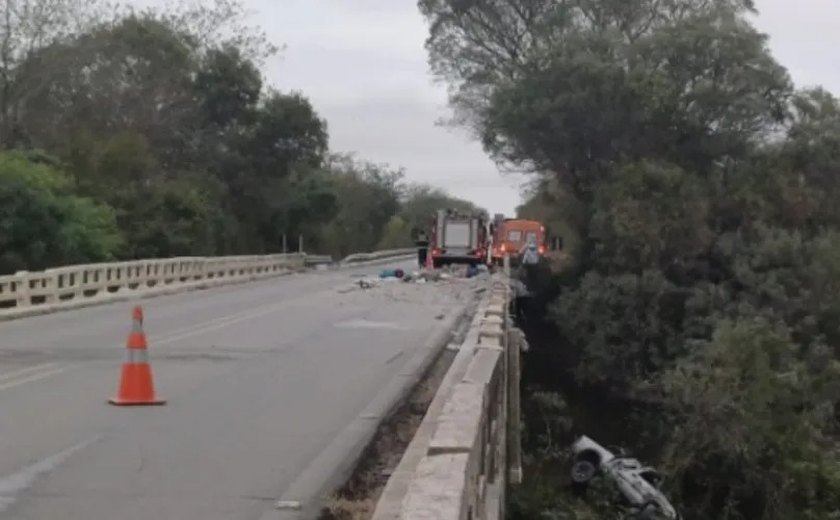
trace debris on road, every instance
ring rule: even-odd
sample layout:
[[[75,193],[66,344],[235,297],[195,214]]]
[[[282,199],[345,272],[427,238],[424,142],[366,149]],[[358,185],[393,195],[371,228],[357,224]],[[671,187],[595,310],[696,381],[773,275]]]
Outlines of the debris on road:
[[[460,344],[454,343],[450,343],[444,348],[448,351],[452,351],[455,352],[459,351],[462,347]]]
[[[281,500],[276,502],[274,507],[278,510],[291,510],[295,511],[300,510],[302,506],[301,502],[297,501],[289,500]]]
[[[405,278],[405,281],[410,282],[421,283],[471,279],[473,278],[489,276],[489,270],[486,265],[481,264],[476,266],[464,265],[453,265],[438,269],[425,269],[421,271],[413,273]]]
[[[360,288],[365,289],[369,289],[377,286],[379,284],[375,282],[375,281],[367,279],[363,279],[358,281],[358,284]]]
[[[356,279],[352,285],[338,290],[339,294],[346,294],[354,291],[375,289],[381,287],[385,284],[391,284],[400,282],[404,284],[414,284],[457,285],[478,280],[483,280],[490,276],[489,268],[482,264],[477,266],[459,265],[453,265],[435,269],[429,269],[425,268],[411,272],[407,272],[399,268],[392,268],[384,269],[376,275],[368,274],[355,274],[350,276]]]

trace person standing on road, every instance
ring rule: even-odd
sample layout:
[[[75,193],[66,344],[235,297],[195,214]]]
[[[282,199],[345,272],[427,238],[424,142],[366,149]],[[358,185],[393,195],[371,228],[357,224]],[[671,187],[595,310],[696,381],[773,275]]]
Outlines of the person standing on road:
[[[522,265],[537,265],[539,262],[539,253],[535,242],[529,241],[519,252],[520,256],[520,260]]]
[[[426,263],[428,252],[429,239],[425,231],[419,230],[416,235],[415,240],[415,244],[419,250],[417,251],[418,257],[418,263],[420,268],[424,267]]]
[[[532,283],[533,275],[540,261],[540,257],[537,245],[534,240],[529,240],[520,250],[518,255],[519,259],[519,264],[516,270],[512,275],[513,279],[511,283],[515,289],[515,307],[517,314],[521,320],[526,321],[530,311],[530,307],[533,296],[530,292],[529,285]]]
[[[519,259],[519,265],[516,271],[516,276],[524,281],[524,280],[528,279],[528,275],[539,263],[540,259],[538,249],[536,244],[533,240],[529,240],[520,250],[518,255]]]

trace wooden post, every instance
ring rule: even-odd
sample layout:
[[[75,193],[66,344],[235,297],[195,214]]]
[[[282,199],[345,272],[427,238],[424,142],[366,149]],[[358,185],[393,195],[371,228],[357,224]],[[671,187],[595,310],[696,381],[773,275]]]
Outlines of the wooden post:
[[[303,235],[301,234],[299,235],[298,248],[298,253],[303,253],[304,249],[303,248],[304,243],[303,240]]]
[[[282,252],[284,255],[287,254],[287,237],[285,233],[282,236]]]

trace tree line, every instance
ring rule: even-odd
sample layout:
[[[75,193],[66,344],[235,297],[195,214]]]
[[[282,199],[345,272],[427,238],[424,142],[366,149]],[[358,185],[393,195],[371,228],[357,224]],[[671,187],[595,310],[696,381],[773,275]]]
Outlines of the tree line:
[[[621,426],[621,444],[646,453],[668,476],[665,489],[689,519],[781,520],[834,518],[840,508],[840,468],[835,457],[840,446],[840,209],[840,102],[823,88],[799,89],[767,49],[767,38],[750,23],[756,9],[751,0],[419,0],[419,7],[432,27],[427,45],[435,74],[449,82],[456,123],[469,126],[498,163],[533,174],[534,188],[523,210],[563,223],[573,246],[574,265],[551,281],[545,316],[551,326],[550,341],[535,353],[543,364],[542,398],[572,381],[570,395],[590,395],[590,412]],[[516,505],[522,518],[598,518],[555,489],[531,494],[532,503]],[[545,424],[529,432],[543,458],[578,427],[560,417],[563,404],[539,405]],[[535,488],[567,462],[561,458],[533,466]]]
[[[102,1],[44,0],[11,0],[0,6],[0,195],[0,274],[71,264],[124,259],[200,255],[280,253],[285,235],[289,249],[295,249],[302,234],[305,251],[339,256],[382,247],[410,247],[412,227],[425,225],[436,205],[473,206],[432,187],[407,183],[402,170],[329,150],[327,123],[301,92],[280,92],[266,83],[259,67],[278,51],[258,28],[247,25],[243,5],[236,0],[219,0],[142,10],[114,7]]]

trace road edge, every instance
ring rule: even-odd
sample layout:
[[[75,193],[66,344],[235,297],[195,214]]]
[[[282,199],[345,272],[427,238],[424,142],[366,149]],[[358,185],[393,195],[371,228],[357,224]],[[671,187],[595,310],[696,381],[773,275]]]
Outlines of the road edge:
[[[299,508],[288,510],[273,509],[265,512],[259,520],[313,520],[317,519],[333,494],[350,478],[367,449],[374,440],[380,424],[393,414],[411,393],[450,342],[454,333],[464,319],[469,319],[468,312],[474,301],[452,306],[453,311],[425,343],[423,347],[406,363],[401,371],[387,383],[379,393],[348,426],[343,429],[309,464],[283,492],[277,502],[287,504],[299,504]]]

